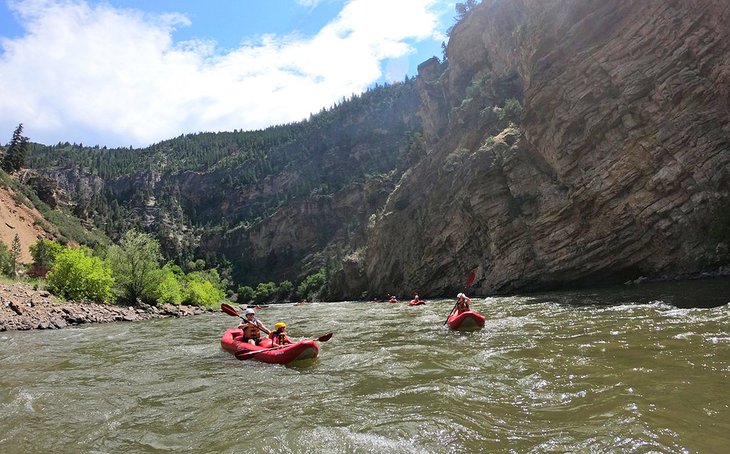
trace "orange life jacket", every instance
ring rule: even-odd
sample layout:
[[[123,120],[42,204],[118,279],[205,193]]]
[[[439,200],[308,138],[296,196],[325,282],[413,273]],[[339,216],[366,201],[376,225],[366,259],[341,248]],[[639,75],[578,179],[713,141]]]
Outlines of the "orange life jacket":
[[[273,342],[276,345],[284,345],[288,342],[286,342],[287,335],[286,337],[286,332],[285,332],[274,331],[270,332],[269,337]]]

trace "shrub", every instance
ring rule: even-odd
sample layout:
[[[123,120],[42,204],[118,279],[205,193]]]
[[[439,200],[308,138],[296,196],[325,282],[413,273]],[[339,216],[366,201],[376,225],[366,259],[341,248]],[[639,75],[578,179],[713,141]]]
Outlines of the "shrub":
[[[120,244],[109,248],[106,259],[114,272],[114,276],[117,283],[117,291],[122,298],[130,303],[134,303],[139,299],[145,302],[155,302],[154,288],[157,283],[158,276],[155,275],[159,270],[159,265],[161,258],[159,243],[149,235],[132,230],[125,234]]]
[[[297,289],[297,291],[301,297],[310,298],[312,295],[321,293],[327,283],[327,279],[326,270],[323,268],[316,273],[307,276],[300,284]]]
[[[33,263],[31,269],[28,274],[32,276],[44,277],[48,271],[53,265],[57,256],[64,248],[58,243],[54,241],[44,239],[40,239],[34,244],[30,246],[30,252],[33,259]]]
[[[0,273],[9,276],[13,274],[13,261],[12,254],[10,250],[6,244],[0,241]]]
[[[255,291],[254,297],[254,301],[258,303],[262,303],[270,300],[272,296],[276,293],[277,289],[276,284],[272,282],[266,283],[259,283]]]
[[[278,294],[280,299],[283,300],[290,298],[292,291],[293,293],[294,288],[293,284],[288,280],[284,280],[279,284],[278,289]]]
[[[225,296],[224,292],[216,287],[209,281],[203,278],[198,273],[190,273],[187,278],[187,284],[184,292],[183,301],[186,304],[211,307],[223,300]]]
[[[157,270],[153,273],[153,280],[155,284],[151,293],[157,304],[163,304],[167,303],[174,304],[180,304],[183,300],[183,287],[180,282],[178,276],[172,266],[167,265],[161,269]]]
[[[510,123],[518,125],[521,123],[522,113],[522,107],[519,101],[513,97],[506,100],[503,108],[494,108],[497,115],[498,125],[501,129],[508,127]]]
[[[240,304],[246,304],[254,299],[255,293],[254,289],[249,286],[239,286],[238,291],[238,295],[237,302]]]
[[[112,298],[112,288],[114,284],[111,268],[99,258],[92,256],[88,248],[74,248],[62,250],[57,256],[53,266],[47,275],[48,289],[53,293],[66,299],[75,300],[89,300],[99,302],[109,302]]]

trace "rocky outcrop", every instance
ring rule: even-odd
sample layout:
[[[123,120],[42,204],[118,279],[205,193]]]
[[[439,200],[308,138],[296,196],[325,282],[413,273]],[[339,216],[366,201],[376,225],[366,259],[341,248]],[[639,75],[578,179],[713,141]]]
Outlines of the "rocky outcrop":
[[[328,258],[340,256],[358,248],[364,247],[366,229],[370,215],[383,206],[394,185],[386,177],[373,177],[364,182],[352,183],[331,196],[322,195],[288,203],[277,210],[269,217],[253,225],[234,228],[221,235],[205,235],[202,239],[202,249],[222,253],[237,265],[234,271],[234,278],[254,282],[281,281],[285,279],[300,280],[308,274],[328,265]],[[333,295],[343,298],[349,295],[333,288]]]
[[[105,323],[117,321],[133,321],[148,320],[157,318],[190,316],[202,314],[206,310],[193,306],[176,306],[167,304],[158,306],[141,305],[137,307],[119,306],[86,302],[63,303],[44,290],[35,290],[28,286],[21,284],[12,285],[0,285],[0,331],[42,329],[59,329],[89,323]]]
[[[723,1],[628,2],[617,0],[492,0],[476,6],[452,31],[445,68],[437,77],[432,63],[420,81],[424,135],[430,140],[428,157],[403,176],[371,231],[363,264],[370,293],[408,292],[417,287],[425,294],[452,293],[462,287],[469,270],[477,270],[476,291],[487,293],[546,288],[586,283],[619,282],[644,276],[652,278],[673,277],[696,273],[728,262],[724,241],[708,234],[719,207],[728,199],[730,159],[730,28],[730,5]],[[524,111],[518,126],[507,128],[499,119],[508,98],[518,98]]]

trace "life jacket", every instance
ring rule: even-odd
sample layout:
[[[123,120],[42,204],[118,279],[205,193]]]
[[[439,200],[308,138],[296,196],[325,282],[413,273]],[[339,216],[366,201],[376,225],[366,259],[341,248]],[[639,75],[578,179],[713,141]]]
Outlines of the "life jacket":
[[[273,342],[274,344],[278,345],[282,345],[282,346],[287,344],[287,336],[285,332],[272,331],[269,335],[269,337]]]
[[[468,300],[465,299],[465,300],[461,302],[457,302],[456,309],[458,313],[461,313],[469,310],[469,304]]]
[[[244,326],[243,331],[243,337],[246,339],[258,339],[260,336],[260,329],[258,325],[258,319],[254,317],[251,321]]]

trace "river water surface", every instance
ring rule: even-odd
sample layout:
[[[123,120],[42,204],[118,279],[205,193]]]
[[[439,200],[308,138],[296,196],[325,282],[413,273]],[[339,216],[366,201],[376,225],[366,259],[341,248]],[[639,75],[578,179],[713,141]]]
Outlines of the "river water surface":
[[[485,328],[478,332],[453,333],[442,325],[454,301],[430,301],[424,306],[409,307],[405,304],[348,302],[274,306],[258,311],[267,326],[285,320],[293,337],[317,337],[333,330],[334,336],[322,345],[319,359],[288,367],[238,360],[220,348],[220,335],[237,320],[222,313],[146,322],[101,324],[53,331],[0,332],[0,453],[152,453],[175,452],[216,453],[253,452],[335,453],[578,452],[675,452],[724,453],[730,448],[730,281],[695,282],[511,297],[474,298],[472,307],[488,316]]]

